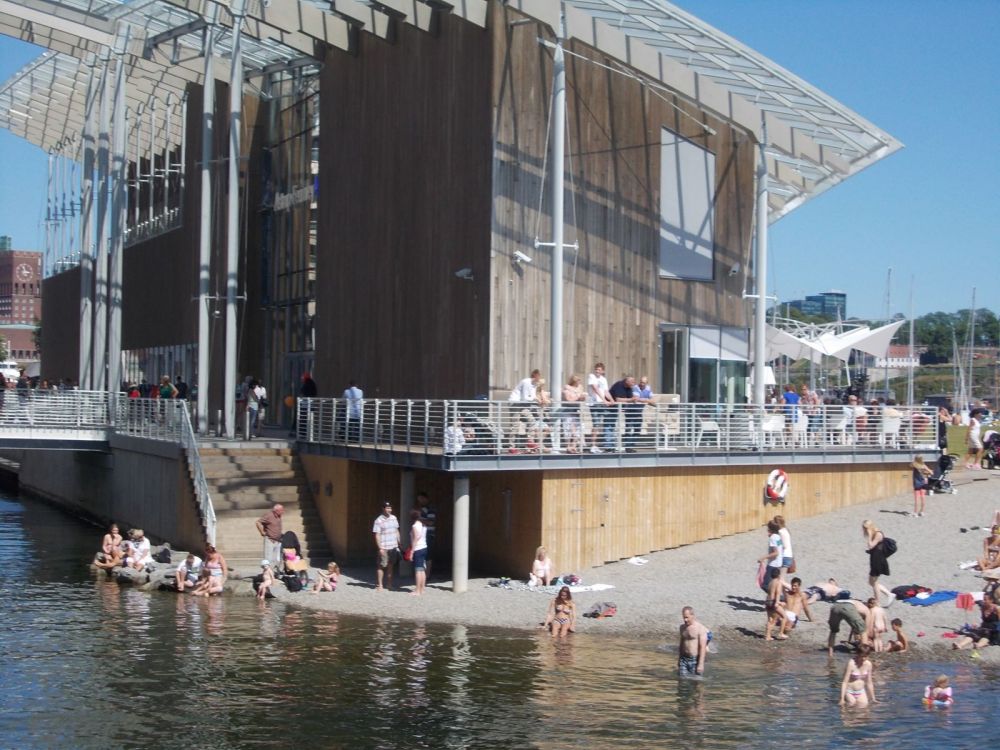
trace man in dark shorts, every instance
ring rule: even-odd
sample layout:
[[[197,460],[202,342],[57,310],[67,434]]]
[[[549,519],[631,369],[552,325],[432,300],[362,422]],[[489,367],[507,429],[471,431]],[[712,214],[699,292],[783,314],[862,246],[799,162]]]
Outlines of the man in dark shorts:
[[[708,629],[696,619],[692,606],[687,606],[682,609],[683,623],[680,627],[680,639],[678,651],[678,674],[682,677],[699,677],[703,675],[708,642]]]
[[[853,600],[836,602],[831,608],[828,622],[829,626],[828,652],[832,657],[834,644],[842,623],[846,622],[851,630],[851,635],[855,638],[860,638],[860,642],[864,643],[867,639],[865,632],[865,618],[858,605]]]

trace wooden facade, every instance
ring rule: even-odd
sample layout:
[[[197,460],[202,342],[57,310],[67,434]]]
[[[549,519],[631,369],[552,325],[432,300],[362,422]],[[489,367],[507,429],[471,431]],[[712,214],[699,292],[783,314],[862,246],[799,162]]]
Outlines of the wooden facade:
[[[545,545],[561,571],[578,571],[639,555],[757,529],[778,512],[792,521],[906,492],[910,477],[907,465],[797,466],[788,468],[793,488],[784,506],[764,505],[763,490],[768,472],[760,467],[694,467],[684,468],[473,473],[470,477],[470,569],[480,574],[526,577],[536,546]],[[315,492],[316,502],[335,556],[341,563],[364,563],[372,557],[371,526],[385,499],[392,501],[396,514],[400,513],[401,469],[304,454],[303,464]],[[415,471],[415,490],[427,492],[438,512],[436,560],[449,560],[452,540],[453,474]]]
[[[328,50],[321,79],[321,123],[317,276],[316,379],[322,393],[339,394],[353,377],[370,397],[469,398],[486,390],[488,360],[490,135],[489,36],[486,31],[452,16],[443,16],[437,37],[401,23],[394,45],[367,35],[359,35],[357,55]],[[457,278],[455,272],[468,267],[473,280]]]
[[[622,66],[596,50],[572,42],[566,56],[567,159],[565,171],[565,242],[579,242],[579,251],[566,248],[564,260],[564,374],[588,372],[596,360],[606,362],[609,381],[626,373],[656,375],[659,369],[659,327],[666,324],[748,327],[742,292],[749,256],[754,206],[754,143],[749,134],[689,105],[677,97],[614,71]],[[546,160],[552,78],[552,52],[536,41],[552,33],[539,23],[510,26],[519,14],[499,4],[492,4],[494,134],[491,328],[491,391],[504,395],[535,366],[545,369],[551,358],[549,343],[551,252],[546,247],[535,251],[533,240],[552,241],[550,188],[553,165]],[[660,149],[661,128],[667,128],[716,155],[714,281],[669,280],[659,277]],[[516,249],[534,258],[530,265],[512,262]]]

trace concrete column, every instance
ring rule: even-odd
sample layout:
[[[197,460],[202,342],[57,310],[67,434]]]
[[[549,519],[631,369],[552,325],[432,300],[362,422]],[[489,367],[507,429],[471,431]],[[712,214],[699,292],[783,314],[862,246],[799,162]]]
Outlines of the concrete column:
[[[401,470],[400,483],[399,512],[400,531],[403,550],[409,546],[411,524],[410,519],[410,514],[415,504],[415,471],[408,469]],[[412,574],[412,563],[404,561],[401,564],[401,573]]]
[[[452,565],[453,593],[463,593],[467,591],[468,585],[469,527],[470,518],[469,479],[467,475],[456,475],[453,481],[453,542]]]

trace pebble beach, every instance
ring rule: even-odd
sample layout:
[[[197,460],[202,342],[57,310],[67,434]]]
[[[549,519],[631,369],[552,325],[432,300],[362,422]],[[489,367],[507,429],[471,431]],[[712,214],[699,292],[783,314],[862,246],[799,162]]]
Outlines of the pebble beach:
[[[683,605],[694,606],[697,617],[713,631],[721,648],[825,649],[830,605],[820,601],[811,606],[814,622],[802,621],[787,641],[764,642],[764,594],[756,586],[757,559],[767,553],[767,534],[763,529],[645,555],[643,565],[622,561],[583,571],[561,571],[557,549],[551,552],[558,571],[580,575],[583,585],[606,585],[612,588],[573,594],[581,614],[595,603],[609,601],[617,605],[616,617],[601,619],[577,618],[577,635],[652,637],[662,642],[675,639]],[[978,572],[960,569],[958,563],[978,558],[989,523],[1000,503],[997,493],[1000,472],[959,470],[952,473],[958,494],[929,496],[925,517],[907,516],[913,505],[911,492],[805,519],[795,519],[794,490],[776,512],[785,515],[803,588],[831,577],[863,601],[872,595],[867,582],[868,561],[861,529],[862,520],[869,519],[898,542],[899,550],[890,560],[891,575],[880,579],[888,588],[913,583],[936,590],[981,591],[984,581]],[[516,629],[536,629],[544,617],[551,594],[518,584],[527,577],[528,560],[523,571],[508,571],[515,584],[510,588],[494,586],[495,579],[471,578],[467,593],[452,594],[451,582],[433,574],[423,597],[409,596],[413,580],[404,576],[393,591],[375,592],[374,570],[344,569],[336,592],[313,595],[306,592],[291,593],[279,585],[274,588],[277,599],[303,607],[369,617]],[[925,658],[969,658],[969,652],[953,652],[950,639],[941,636],[966,623],[979,624],[978,609],[968,613],[949,601],[923,607],[896,601],[887,611],[888,618],[901,618],[913,651]],[[1000,648],[985,648],[979,656],[985,661],[1000,663]]]

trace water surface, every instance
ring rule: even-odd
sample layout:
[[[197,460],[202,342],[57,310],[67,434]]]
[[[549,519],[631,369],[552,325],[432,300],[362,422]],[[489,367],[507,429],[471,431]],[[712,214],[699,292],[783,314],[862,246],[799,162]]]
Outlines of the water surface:
[[[1000,715],[1000,670],[974,662],[940,665],[904,658],[879,660],[876,672],[877,705],[866,711],[843,711],[835,704],[846,657],[784,650],[748,653],[737,643],[720,642],[703,682],[677,680],[673,644],[585,635],[555,644],[547,636],[488,629],[390,622],[302,610],[276,602],[260,604],[248,597],[197,598],[137,591],[90,572],[87,566],[102,533],[40,502],[0,497],[0,593],[5,610],[0,639],[0,746],[26,748],[469,748],[756,748],[777,746],[891,748],[972,747],[995,735],[994,717]],[[958,701],[951,710],[927,710],[919,703],[923,686],[941,672],[950,674]]]

